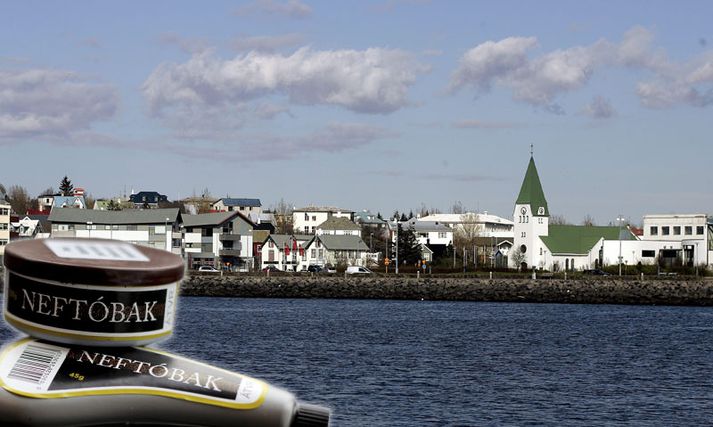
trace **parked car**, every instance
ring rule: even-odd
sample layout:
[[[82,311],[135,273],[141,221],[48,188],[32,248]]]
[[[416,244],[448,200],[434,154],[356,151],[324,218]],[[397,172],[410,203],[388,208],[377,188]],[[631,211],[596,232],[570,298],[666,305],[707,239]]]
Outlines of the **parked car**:
[[[611,274],[607,272],[600,269],[592,269],[590,270],[585,270],[582,272],[586,275],[609,276],[611,275]]]
[[[309,265],[307,269],[308,272],[317,273],[323,272],[323,267],[318,265]]]
[[[365,267],[355,266],[348,266],[346,272],[346,274],[373,274],[372,271]]]
[[[262,269],[262,272],[279,272],[282,270],[280,270],[276,267],[274,265],[270,265]]]
[[[322,272],[330,274],[332,274],[336,273],[336,268],[333,266],[328,264],[324,266]]]
[[[210,273],[220,273],[220,271],[211,266],[200,266],[198,270],[199,272]]]

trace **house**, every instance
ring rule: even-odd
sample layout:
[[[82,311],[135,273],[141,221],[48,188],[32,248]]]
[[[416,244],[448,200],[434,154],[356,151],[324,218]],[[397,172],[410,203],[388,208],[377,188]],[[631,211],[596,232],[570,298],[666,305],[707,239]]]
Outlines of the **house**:
[[[36,238],[38,234],[42,233],[42,225],[39,219],[33,219],[29,216],[26,216],[19,220],[10,223],[10,229],[16,239],[29,239]]]
[[[331,217],[341,217],[353,220],[354,211],[333,207],[325,207],[309,206],[293,210],[293,229],[295,233],[315,234],[317,227]]]
[[[86,209],[86,204],[84,196],[53,196],[52,201],[52,211],[55,208],[67,208]]]
[[[40,211],[49,213],[54,205],[54,197],[62,195],[60,194],[44,194],[37,197],[38,208]]]
[[[305,258],[303,262],[306,265],[318,265],[323,266],[328,264],[335,265],[350,265],[365,266],[367,262],[367,255],[369,252],[369,248],[359,236],[351,235],[318,235],[305,245]]]
[[[4,251],[5,247],[10,241],[10,214],[11,208],[10,204],[5,202],[5,196],[0,191],[0,262],[4,255]]]
[[[158,207],[159,203],[168,201],[167,196],[161,194],[155,191],[141,191],[134,194],[132,193],[129,197],[129,201],[133,204],[135,208],[141,208],[147,205],[152,208]]]
[[[165,250],[182,255],[182,238],[179,225],[183,222],[178,208],[171,209],[139,210],[107,211],[80,209],[53,209],[48,218],[51,224],[51,237],[78,237],[114,239]]]
[[[418,218],[418,221],[423,221],[436,222],[447,226],[453,229],[457,233],[475,234],[479,237],[513,238],[513,231],[514,223],[510,220],[491,214],[486,211],[482,213],[475,213],[471,212],[462,214],[433,214]]]
[[[359,225],[363,227],[369,227],[375,229],[382,229],[386,227],[386,221],[374,214],[367,210],[362,210],[354,213],[354,222]]]
[[[361,237],[361,227],[345,217],[330,217],[315,228],[315,234],[320,235],[352,235]]]
[[[668,258],[678,258],[684,265],[692,266],[697,265],[709,265],[713,257],[713,226],[706,214],[651,214],[643,216],[643,233],[640,240],[647,241],[667,242]],[[651,258],[652,253],[648,251],[645,258]]]
[[[211,210],[220,212],[237,211],[248,217],[252,214],[260,215],[262,212],[262,206],[259,199],[247,198],[222,198],[211,204]]]
[[[281,271],[299,271],[306,269],[305,256],[305,245],[315,236],[309,236],[309,241],[302,240],[293,235],[281,234],[275,234],[268,236],[263,243],[261,249],[261,269],[272,266]]]
[[[239,270],[246,271],[254,268],[253,247],[253,223],[239,212],[227,212],[209,213],[183,216],[183,228],[184,250],[190,268],[198,268],[203,265],[228,268],[235,271]]]

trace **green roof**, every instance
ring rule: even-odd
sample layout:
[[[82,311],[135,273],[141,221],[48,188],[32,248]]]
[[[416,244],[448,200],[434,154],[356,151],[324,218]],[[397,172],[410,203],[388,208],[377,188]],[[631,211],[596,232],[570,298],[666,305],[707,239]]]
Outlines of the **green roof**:
[[[540,238],[553,255],[564,254],[576,254],[580,255],[589,253],[594,246],[600,239],[611,240],[619,240],[621,235],[621,240],[636,240],[636,237],[632,234],[628,228],[622,228],[620,233],[620,228],[615,226],[588,226],[566,225],[549,225],[549,236],[541,236]]]
[[[540,181],[537,170],[535,165],[534,158],[531,157],[521,188],[520,192],[517,199],[516,204],[530,205],[531,211],[533,216],[549,216],[549,211],[547,203]],[[538,214],[539,208],[544,207],[544,214]]]

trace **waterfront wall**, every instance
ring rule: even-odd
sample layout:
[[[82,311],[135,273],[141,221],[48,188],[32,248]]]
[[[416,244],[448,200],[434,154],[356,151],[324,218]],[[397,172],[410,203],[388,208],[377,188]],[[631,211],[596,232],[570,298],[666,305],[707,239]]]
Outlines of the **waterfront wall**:
[[[610,278],[589,280],[551,280],[498,279],[494,280],[467,278],[416,278],[319,276],[222,276],[190,276],[182,284],[182,295],[272,298],[385,299],[422,300],[563,303],[661,305],[713,306],[713,281],[707,280],[692,281],[676,280],[619,280]]]

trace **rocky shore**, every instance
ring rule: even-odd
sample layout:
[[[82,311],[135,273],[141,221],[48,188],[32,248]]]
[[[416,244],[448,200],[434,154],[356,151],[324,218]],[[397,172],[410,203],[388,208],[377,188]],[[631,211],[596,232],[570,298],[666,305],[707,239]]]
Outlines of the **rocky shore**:
[[[449,278],[420,278],[317,276],[204,276],[190,276],[182,283],[182,296],[207,296],[275,298],[387,299],[418,300],[526,302],[553,303],[709,306],[713,305],[713,280],[621,280],[609,278],[586,280],[549,280]]]

